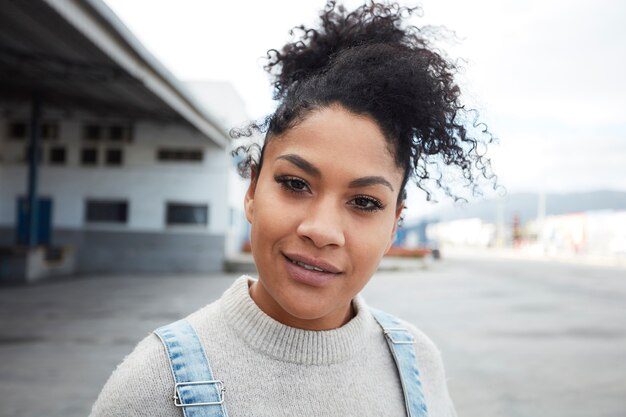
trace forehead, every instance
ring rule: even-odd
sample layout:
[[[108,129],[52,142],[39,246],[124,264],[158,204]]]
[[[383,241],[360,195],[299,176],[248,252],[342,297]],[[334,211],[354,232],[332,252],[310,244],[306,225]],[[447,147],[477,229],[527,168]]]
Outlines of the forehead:
[[[402,171],[396,164],[388,142],[378,124],[370,117],[355,114],[337,105],[316,110],[310,113],[298,124],[268,142],[265,152],[266,160],[273,160],[283,154],[294,153],[308,160],[323,169],[329,167],[337,168],[341,167],[355,171],[362,175],[377,175],[386,174],[392,178],[397,175],[402,176]]]

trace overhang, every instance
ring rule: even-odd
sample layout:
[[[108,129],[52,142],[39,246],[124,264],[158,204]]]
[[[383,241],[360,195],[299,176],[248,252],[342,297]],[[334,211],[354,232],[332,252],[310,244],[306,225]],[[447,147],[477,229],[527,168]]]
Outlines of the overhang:
[[[152,120],[188,124],[222,148],[228,145],[228,136],[224,128],[216,120],[157,59],[152,56],[109,8],[100,0],[6,0],[1,3],[0,24],[0,100],[11,102],[30,102],[34,94],[40,95],[45,104],[63,108],[88,110],[102,116],[112,116],[135,120]]]

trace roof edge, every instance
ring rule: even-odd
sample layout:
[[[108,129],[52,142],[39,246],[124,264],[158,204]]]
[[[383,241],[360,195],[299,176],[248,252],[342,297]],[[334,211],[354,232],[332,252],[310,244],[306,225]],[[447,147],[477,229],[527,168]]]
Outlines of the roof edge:
[[[215,118],[165,66],[152,55],[109,7],[101,0],[44,0],[47,4],[55,10],[89,39],[122,68],[141,81],[145,87],[159,97],[190,124],[220,147],[228,147],[229,136],[225,129]]]

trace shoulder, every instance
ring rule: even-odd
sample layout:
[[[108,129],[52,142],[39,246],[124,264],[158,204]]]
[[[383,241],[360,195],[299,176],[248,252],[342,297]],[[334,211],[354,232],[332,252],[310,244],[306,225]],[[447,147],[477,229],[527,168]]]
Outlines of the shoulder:
[[[414,347],[420,370],[420,372],[425,372],[429,374],[435,373],[439,373],[443,371],[443,363],[440,351],[430,337],[410,323],[391,314],[380,310],[370,308],[370,311],[383,328],[405,328],[410,334],[414,342]]]
[[[433,340],[425,333],[412,324],[404,320],[400,319],[401,324],[411,333],[415,341],[415,348],[417,357],[420,362],[421,366],[430,368],[430,369],[439,371],[439,370],[443,371],[443,361],[441,352]]]
[[[174,379],[166,350],[156,333],[151,333],[136,345],[134,349],[116,368],[107,381],[93,407],[90,417],[119,417],[123,416],[180,417],[180,411],[173,403]],[[216,313],[216,303],[212,303],[191,314],[185,318],[191,323],[201,337],[203,332],[208,331],[201,324],[210,320]]]
[[[434,365],[441,364],[441,353],[435,344],[426,334],[410,323],[394,315],[384,311],[369,307],[368,309],[382,327],[389,328],[404,328],[410,333],[415,342],[415,349],[419,359],[420,355]]]
[[[152,333],[143,339],[112,373],[102,390],[92,409],[90,417],[153,416],[178,416],[179,412],[171,400],[172,395],[173,379],[166,354],[161,342],[156,335]]]
[[[456,412],[449,394],[446,374],[441,352],[432,339],[419,329],[410,323],[400,319],[403,326],[407,328],[413,336],[415,340],[415,348],[418,367],[423,380],[425,395],[428,399],[429,406],[433,415],[451,417],[456,417]]]
[[[412,324],[395,316],[391,316],[402,327],[408,330],[415,342],[414,346],[416,357],[417,365],[429,409],[429,415],[437,416],[456,417],[455,409],[449,395],[445,370],[441,352],[431,338],[422,331]]]

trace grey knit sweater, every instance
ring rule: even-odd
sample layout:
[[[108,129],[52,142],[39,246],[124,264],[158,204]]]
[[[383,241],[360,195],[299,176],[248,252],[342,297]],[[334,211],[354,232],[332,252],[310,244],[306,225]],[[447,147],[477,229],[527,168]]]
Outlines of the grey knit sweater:
[[[276,416],[405,416],[403,395],[395,364],[380,328],[360,297],[354,300],[356,316],[341,328],[327,331],[311,331],[292,328],[275,321],[260,310],[248,294],[249,277],[240,277],[219,300],[186,317],[197,332],[209,359],[215,378],[222,380],[226,388],[225,403],[229,417]],[[158,417],[182,417],[182,410],[174,406],[172,398],[174,382],[164,348],[156,335],[151,334],[139,343],[109,378],[92,409],[91,417],[143,416]],[[415,347],[425,395],[430,417],[444,417],[457,415],[448,394],[440,353],[432,342],[420,331],[406,324],[418,341]]]

